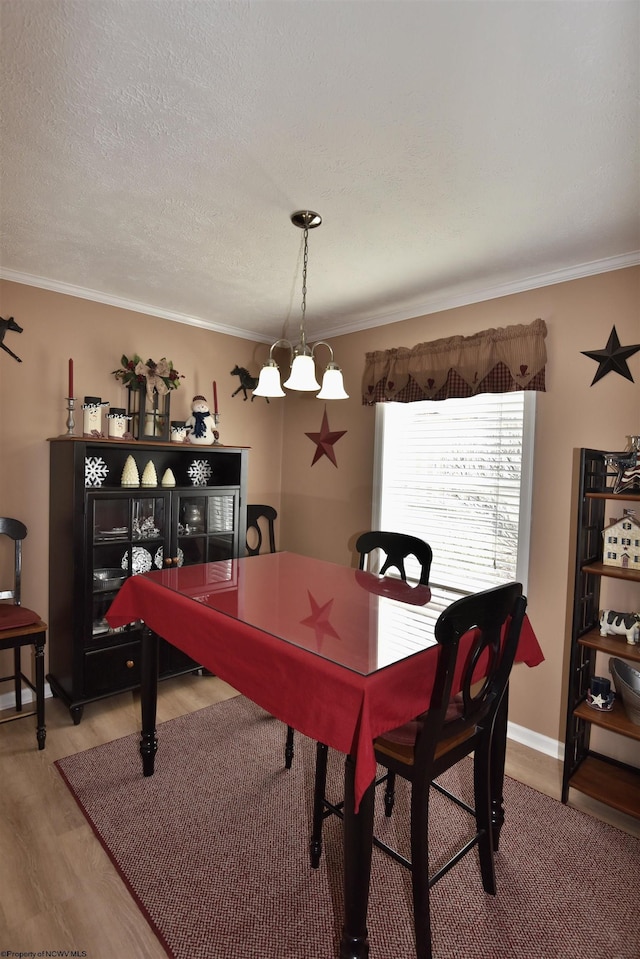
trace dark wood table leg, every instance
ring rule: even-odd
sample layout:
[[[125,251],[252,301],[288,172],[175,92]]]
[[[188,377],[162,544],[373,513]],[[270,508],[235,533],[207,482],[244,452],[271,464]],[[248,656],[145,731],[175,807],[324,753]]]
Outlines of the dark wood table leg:
[[[36,701],[37,735],[38,749],[41,750],[45,748],[46,733],[45,718],[44,672],[44,657],[45,635],[43,634],[36,639],[34,644],[35,656],[35,689]]]
[[[156,717],[159,653],[159,637],[145,626],[143,630],[141,645],[141,700],[142,728],[140,744],[140,751],[143,762],[143,776],[151,776],[154,772],[154,762],[157,749],[156,726]]]
[[[492,834],[494,851],[498,851],[501,829],[504,822],[503,789],[506,752],[507,734],[508,699],[508,685],[501,703],[497,712],[491,742],[491,755],[490,778]]]
[[[374,781],[370,785],[362,798],[358,814],[354,812],[355,761],[349,755],[345,762],[344,846],[344,898],[345,916],[340,949],[340,959],[367,959],[369,952],[367,925],[367,914],[373,837]]]

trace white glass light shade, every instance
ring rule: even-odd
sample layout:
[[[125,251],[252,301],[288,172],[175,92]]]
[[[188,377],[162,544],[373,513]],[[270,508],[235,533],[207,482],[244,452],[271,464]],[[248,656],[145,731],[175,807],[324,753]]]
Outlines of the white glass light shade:
[[[341,370],[334,364],[329,364],[323,376],[322,388],[317,398],[324,400],[336,400],[349,398],[344,388],[343,376]]]
[[[284,388],[300,391],[316,391],[320,389],[320,384],[316,381],[314,360],[311,355],[300,354],[294,358],[289,378],[284,384]]]
[[[260,373],[257,387],[253,391],[253,395],[268,397],[281,397],[286,395],[281,387],[279,370],[275,362],[271,361],[263,367]]]

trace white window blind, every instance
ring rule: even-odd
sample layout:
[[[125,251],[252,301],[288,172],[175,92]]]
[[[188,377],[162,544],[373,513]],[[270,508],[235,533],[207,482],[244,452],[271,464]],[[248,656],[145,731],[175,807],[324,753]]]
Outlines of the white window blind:
[[[374,528],[410,533],[426,540],[432,546],[433,558],[430,581],[435,597],[442,586],[442,609],[456,597],[514,580],[522,582],[526,592],[531,504],[531,482],[535,393],[530,391],[499,394],[482,394],[473,398],[404,404],[388,403],[376,405],[375,495],[372,522]],[[415,576],[417,571],[408,567],[408,574]]]

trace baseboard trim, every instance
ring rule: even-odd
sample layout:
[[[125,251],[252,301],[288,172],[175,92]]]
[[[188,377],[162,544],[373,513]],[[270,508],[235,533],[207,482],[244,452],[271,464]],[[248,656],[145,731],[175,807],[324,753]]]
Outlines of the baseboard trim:
[[[544,754],[562,761],[564,757],[564,744],[515,723],[509,722],[507,730],[508,738]],[[15,705],[14,692],[0,694],[0,711],[7,709],[13,709]],[[35,694],[30,688],[23,686],[22,700],[24,705],[28,705],[35,701]],[[49,684],[45,682],[45,698],[51,698],[52,694]]]
[[[11,710],[15,709],[15,695],[12,689],[10,692],[0,694],[0,711],[7,710]],[[22,691],[22,700],[23,706],[28,705],[35,702],[35,693],[31,688],[23,684]],[[48,683],[45,682],[44,693],[45,691],[45,698],[51,698],[53,694]]]
[[[564,744],[551,738],[538,733],[534,731],[511,722],[508,722],[507,734],[508,738],[561,761],[563,761],[564,755]]]

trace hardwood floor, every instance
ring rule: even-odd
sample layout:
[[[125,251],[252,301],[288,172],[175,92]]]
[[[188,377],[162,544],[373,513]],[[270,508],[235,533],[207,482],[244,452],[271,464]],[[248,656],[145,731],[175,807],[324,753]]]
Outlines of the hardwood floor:
[[[141,718],[138,694],[126,693],[86,707],[81,725],[74,726],[65,707],[58,700],[47,699],[47,739],[44,751],[37,751],[34,717],[0,725],[0,951],[29,952],[74,950],[90,959],[165,959],[166,954],[134,902],[53,765],[56,759],[138,731]],[[158,723],[230,697],[235,691],[215,677],[186,676],[161,683],[158,704]],[[507,774],[558,799],[560,794],[561,766],[557,761],[511,741],[507,753]],[[640,823],[572,792],[571,803],[640,838]]]

